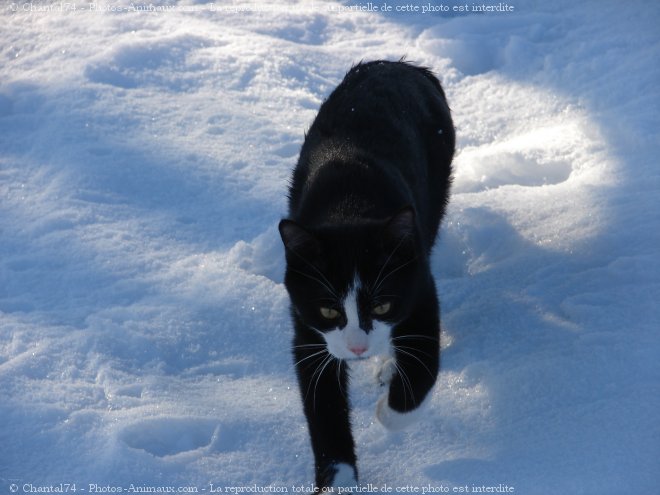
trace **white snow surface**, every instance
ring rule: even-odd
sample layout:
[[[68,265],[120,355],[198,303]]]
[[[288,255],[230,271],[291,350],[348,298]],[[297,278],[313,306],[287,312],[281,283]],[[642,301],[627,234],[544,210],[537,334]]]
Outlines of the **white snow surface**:
[[[453,195],[432,262],[442,306],[442,370],[422,420],[403,432],[389,433],[373,418],[379,390],[369,361],[354,368],[351,396],[361,484],[457,489],[509,485],[519,494],[651,494],[660,491],[660,254],[659,181],[660,131],[660,5],[656,2],[590,2],[513,0],[514,12],[458,13],[370,12],[349,7],[356,2],[207,3],[190,0],[132,4],[168,7],[168,11],[132,11],[129,2],[98,2],[98,11],[41,2],[0,4],[0,464],[0,493],[70,482],[80,488],[187,486],[208,493],[212,487],[308,487],[313,479],[312,456],[289,349],[292,334],[283,279],[283,251],[275,225],[286,212],[286,185],[304,136],[320,104],[352,65],[361,60],[406,58],[434,69],[446,88],[459,136]],[[390,1],[390,7],[423,6],[429,2]]]

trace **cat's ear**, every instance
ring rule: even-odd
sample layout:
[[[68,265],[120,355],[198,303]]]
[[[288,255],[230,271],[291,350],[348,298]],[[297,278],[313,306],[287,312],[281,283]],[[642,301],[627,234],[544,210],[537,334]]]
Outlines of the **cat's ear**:
[[[411,206],[406,206],[389,219],[385,227],[385,231],[388,238],[393,239],[401,239],[405,237],[410,237],[414,238],[415,230],[415,212]]]
[[[298,253],[305,252],[311,252],[316,253],[319,248],[318,240],[309,232],[294,221],[286,219],[282,219],[279,224],[279,231],[284,245],[287,250]]]

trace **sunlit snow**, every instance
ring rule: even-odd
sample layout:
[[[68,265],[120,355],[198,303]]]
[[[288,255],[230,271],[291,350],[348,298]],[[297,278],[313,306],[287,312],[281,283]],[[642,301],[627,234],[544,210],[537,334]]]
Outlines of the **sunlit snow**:
[[[120,9],[130,2],[96,2],[106,7],[67,9],[62,2],[1,3],[0,18],[0,494],[65,483],[79,487],[185,486],[208,492],[214,487],[308,487],[313,478],[312,456],[289,350],[291,335],[277,222],[285,214],[288,179],[304,136],[321,102],[356,61],[406,58],[432,68],[443,82],[454,115],[458,140],[453,196],[432,262],[442,304],[443,348],[441,373],[424,419],[403,433],[389,434],[373,419],[379,391],[370,362],[355,365],[352,398],[361,483],[379,487],[514,487],[517,494],[651,494],[660,487],[660,335],[660,165],[660,35],[660,7],[652,2],[512,2],[514,12],[428,14],[349,8],[357,2],[208,3],[191,0],[154,2],[168,11]],[[389,6],[427,5],[393,0]]]

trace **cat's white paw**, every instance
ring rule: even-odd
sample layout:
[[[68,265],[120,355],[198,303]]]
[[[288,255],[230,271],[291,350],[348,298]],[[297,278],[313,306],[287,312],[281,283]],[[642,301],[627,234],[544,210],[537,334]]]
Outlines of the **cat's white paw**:
[[[348,489],[352,488],[357,486],[357,481],[355,475],[355,471],[353,467],[348,464],[344,463],[339,463],[334,465],[335,472],[331,486],[335,489],[341,488],[345,490],[342,491],[349,491]]]
[[[393,377],[396,372],[396,366],[394,358],[388,358],[384,360],[376,370],[375,377],[376,381],[378,385],[383,386],[387,385],[391,382]]]
[[[388,394],[384,394],[378,401],[376,409],[376,417],[381,424],[390,431],[401,431],[419,420],[422,415],[425,408],[425,404],[429,401],[426,400],[418,407],[410,411],[403,413],[393,410],[388,403]]]

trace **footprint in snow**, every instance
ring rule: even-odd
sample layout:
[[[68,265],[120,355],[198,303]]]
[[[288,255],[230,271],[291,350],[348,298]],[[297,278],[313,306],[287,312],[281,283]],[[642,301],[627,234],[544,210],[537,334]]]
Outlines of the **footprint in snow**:
[[[119,437],[128,447],[144,451],[156,457],[166,457],[199,450],[217,452],[232,450],[236,447],[237,439],[233,432],[236,428],[223,428],[217,421],[208,419],[180,418],[157,418],[143,420],[124,428]]]

